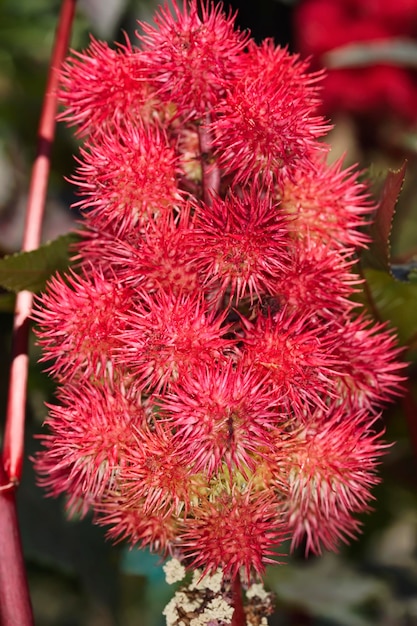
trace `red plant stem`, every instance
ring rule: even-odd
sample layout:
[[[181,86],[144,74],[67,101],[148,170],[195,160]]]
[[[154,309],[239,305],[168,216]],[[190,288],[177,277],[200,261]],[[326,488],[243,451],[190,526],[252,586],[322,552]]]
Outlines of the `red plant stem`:
[[[14,490],[0,491],[0,626],[32,626],[34,622],[22,552],[19,529],[16,512]],[[0,484],[6,484],[8,479],[0,457]]]
[[[246,618],[243,605],[243,598],[241,582],[239,574],[237,574],[232,583],[232,599],[234,610],[232,618],[231,626],[246,626]]]
[[[59,78],[57,70],[64,60],[68,47],[75,10],[76,0],[63,0],[54,45],[38,133],[37,155],[32,170],[22,248],[23,252],[35,249],[40,245],[42,224],[50,166],[50,158],[55,133],[57,104],[57,90]],[[29,317],[31,312],[33,296],[31,292],[23,291],[17,294],[13,331],[12,359],[10,371],[9,389],[3,452],[4,468],[8,476],[8,485],[11,489],[21,479],[22,467],[27,378],[28,374],[28,352]]]

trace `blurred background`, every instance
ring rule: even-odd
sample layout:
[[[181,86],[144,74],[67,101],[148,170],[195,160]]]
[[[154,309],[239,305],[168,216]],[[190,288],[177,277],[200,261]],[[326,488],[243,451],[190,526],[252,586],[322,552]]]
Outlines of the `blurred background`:
[[[331,160],[346,154],[346,164],[358,163],[378,195],[387,170],[399,168],[407,159],[407,174],[397,206],[391,237],[390,271],[371,268],[367,271],[374,315],[396,327],[410,363],[410,385],[405,400],[388,408],[384,415],[387,442],[395,442],[380,467],[383,481],[375,491],[374,511],[364,519],[363,533],[359,540],[337,553],[306,560],[301,552],[289,557],[286,565],[268,569],[267,586],[276,594],[276,613],[270,620],[271,626],[417,626],[417,414],[416,409],[417,297],[417,0],[257,0],[235,0],[223,3],[238,13],[237,23],[258,41],[268,37],[311,60],[312,70],[327,69],[322,89],[324,113],[335,126],[326,141],[331,144]],[[163,626],[161,611],[175,590],[166,585],[158,556],[106,542],[103,530],[92,525],[90,520],[66,520],[63,501],[46,499],[35,483],[31,462],[27,460],[18,496],[23,541],[37,626]],[[0,0],[0,256],[13,253],[20,248],[30,170],[36,147],[36,134],[60,0]],[[150,20],[158,2],[154,0],[80,0],[72,38],[72,47],[79,50],[87,46],[90,32],[100,39],[123,41],[122,30],[133,36],[138,20]],[[53,158],[43,238],[45,242],[71,230],[78,216],[69,206],[75,201],[72,187],[65,180],[74,170],[77,145],[70,130],[59,124]],[[28,460],[37,448],[36,438],[46,414],[44,403],[53,397],[53,385],[37,364],[37,346],[31,345],[26,455]],[[0,297],[0,420],[5,413],[13,297]]]

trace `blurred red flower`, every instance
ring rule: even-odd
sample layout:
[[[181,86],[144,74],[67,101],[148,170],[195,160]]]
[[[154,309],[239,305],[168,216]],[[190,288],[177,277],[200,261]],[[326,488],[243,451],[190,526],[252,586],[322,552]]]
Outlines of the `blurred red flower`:
[[[323,83],[323,109],[327,116],[343,111],[355,115],[399,118],[408,123],[417,120],[417,72],[408,67],[395,51],[415,43],[417,50],[417,3],[413,0],[401,0],[394,3],[389,0],[372,0],[368,2],[357,0],[305,0],[300,3],[295,12],[295,33],[296,47],[302,56],[311,56],[316,69],[323,67],[327,68],[327,75]],[[354,59],[352,46],[356,46],[356,54]],[[343,62],[340,55],[343,49]],[[336,50],[339,55],[336,63]]]

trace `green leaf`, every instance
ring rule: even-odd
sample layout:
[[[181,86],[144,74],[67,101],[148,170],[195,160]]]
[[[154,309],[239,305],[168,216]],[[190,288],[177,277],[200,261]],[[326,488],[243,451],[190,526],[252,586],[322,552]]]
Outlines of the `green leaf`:
[[[380,200],[370,232],[372,242],[369,248],[362,256],[362,265],[366,267],[371,267],[375,269],[382,269],[389,272],[391,267],[391,262],[390,239],[397,201],[403,185],[406,169],[406,161],[399,170],[389,170],[384,181],[380,195]]]
[[[397,330],[401,343],[408,345],[413,342],[413,338],[417,332],[417,320],[416,316],[417,306],[417,284],[410,282],[400,282],[386,272],[369,268],[363,271],[373,303],[378,312],[378,316],[384,321],[390,322]]]
[[[280,602],[287,605],[300,608],[309,615],[339,626],[369,626],[376,623],[362,616],[358,609],[370,602],[381,603],[388,589],[382,581],[354,570],[340,558],[331,554],[327,554],[319,559],[307,564],[288,564],[283,567],[268,568],[266,582],[273,592],[277,595]]]
[[[3,293],[1,294],[0,295],[0,313],[13,313],[15,305],[15,294],[11,293]]]
[[[0,260],[0,286],[10,291],[17,292],[23,290],[27,290],[35,292],[40,291],[44,288],[47,280],[57,271],[65,271],[68,267],[70,263],[70,246],[78,240],[78,236],[72,233],[67,235],[61,236],[56,239],[41,246],[37,249],[29,252],[22,252],[7,256]]]

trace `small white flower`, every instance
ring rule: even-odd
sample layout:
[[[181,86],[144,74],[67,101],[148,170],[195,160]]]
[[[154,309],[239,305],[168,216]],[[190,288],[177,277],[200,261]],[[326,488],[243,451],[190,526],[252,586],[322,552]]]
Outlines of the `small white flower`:
[[[246,592],[246,595],[248,599],[250,598],[257,597],[263,600],[267,598],[268,594],[261,583],[256,583],[258,584],[252,584],[248,589]]]
[[[165,563],[163,567],[165,574],[166,582],[169,584],[173,584],[182,580],[185,576],[186,571],[184,567],[178,559],[173,558]]]

